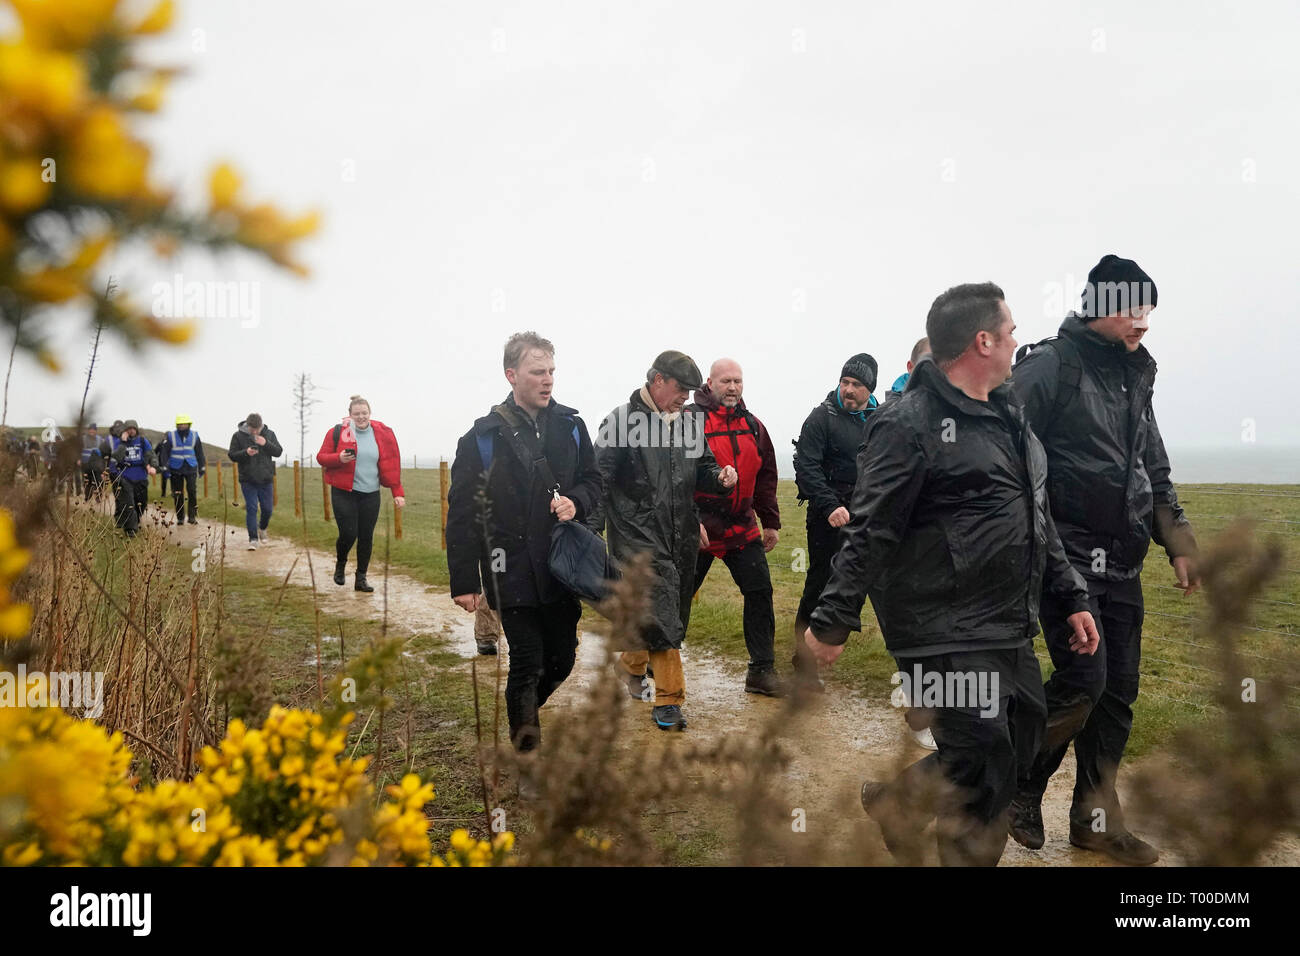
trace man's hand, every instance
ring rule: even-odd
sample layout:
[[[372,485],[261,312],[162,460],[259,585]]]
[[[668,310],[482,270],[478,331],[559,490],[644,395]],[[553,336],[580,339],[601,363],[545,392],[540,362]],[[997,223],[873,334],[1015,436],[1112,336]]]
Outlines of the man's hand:
[[[259,448],[251,446],[247,449],[247,453],[249,457],[259,454]]]
[[[764,552],[767,553],[771,552],[777,544],[779,539],[779,529],[774,529],[764,528],[762,531],[762,540]]]
[[[844,650],[844,644],[836,645],[826,644],[818,640],[814,635],[811,627],[806,629],[804,639],[807,646],[811,651],[818,664],[828,666],[832,665]]]
[[[260,434],[254,435],[254,440],[258,446],[266,444],[266,440],[264,436]]]
[[[394,504],[396,508],[404,508],[405,504],[405,500],[404,496],[394,496]]]
[[[720,470],[718,478],[720,484],[725,488],[730,488],[734,486],[738,479],[737,473],[733,466],[727,465]]]
[[[146,465],[147,473],[151,476],[156,475],[157,471],[154,467],[150,465]]]
[[[709,538],[705,526],[701,523],[699,526],[699,542],[700,550],[706,550],[709,544]]]
[[[1082,655],[1093,655],[1099,646],[1100,637],[1091,613],[1087,611],[1081,611],[1071,615],[1066,619],[1073,631],[1069,646],[1072,651]]]
[[[550,511],[555,514],[559,521],[567,521],[573,519],[576,515],[576,506],[570,498],[564,496],[560,496],[552,499],[550,506]]]
[[[472,613],[478,609],[480,595],[476,593],[456,596],[453,599],[456,604],[466,611]]]
[[[1193,557],[1187,556],[1173,557],[1172,564],[1176,577],[1176,586],[1184,590],[1184,596],[1189,596],[1200,588],[1201,580],[1196,561]]]
[[[835,528],[839,528],[847,524],[850,519],[850,515],[846,507],[840,506],[833,511],[828,517],[828,522],[831,527]]]

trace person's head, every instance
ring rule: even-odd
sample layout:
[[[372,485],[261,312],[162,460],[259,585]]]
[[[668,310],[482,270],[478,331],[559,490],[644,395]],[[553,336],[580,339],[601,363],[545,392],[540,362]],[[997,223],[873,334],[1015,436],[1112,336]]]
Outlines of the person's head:
[[[259,434],[263,426],[263,421],[262,416],[258,413],[254,412],[248,414],[244,423],[248,429],[249,433],[255,436]]]
[[[193,420],[189,416],[181,415],[175,419],[175,426],[178,433],[183,435],[189,431]]]
[[[115,420],[110,427],[110,435],[120,438],[123,426],[123,420]]]
[[[741,367],[735,360],[728,358],[719,358],[711,366],[709,376],[704,385],[719,404],[728,407],[735,407],[740,403],[743,393],[743,375]]]
[[[1123,344],[1129,352],[1136,351],[1149,327],[1149,315],[1157,306],[1157,289],[1150,277],[1136,262],[1110,254],[1103,257],[1090,272],[1083,292],[1080,313],[1091,329],[1109,341]]]
[[[846,361],[843,366],[837,390],[840,402],[847,411],[856,412],[866,408],[877,381],[878,366],[876,360],[867,353],[858,353]]]
[[[92,422],[87,426],[86,431],[89,435],[93,436],[97,436],[97,425]]]
[[[991,389],[1009,378],[1016,345],[1013,335],[1015,325],[1001,289],[992,282],[958,285],[942,293],[933,303],[927,317],[926,326],[933,360],[948,373],[957,364]]]
[[[503,357],[503,366],[506,377],[511,386],[515,404],[530,412],[537,412],[547,407],[551,401],[555,371],[554,348],[551,342],[532,331],[514,333],[506,342]]]
[[[659,354],[647,372],[646,379],[647,390],[659,411],[670,414],[680,412],[691,390],[702,386],[703,378],[696,364],[687,354],[674,350],[667,350]]]
[[[914,368],[917,362],[926,354],[930,353],[930,346],[928,337],[923,337],[915,343],[906,367],[907,372],[910,373]]]
[[[361,396],[353,394],[349,402],[349,415],[355,428],[359,430],[365,430],[370,427],[371,410],[368,401]]]
[[[134,420],[125,420],[122,425],[121,432],[121,438],[129,440],[134,438],[139,434],[138,423]]]

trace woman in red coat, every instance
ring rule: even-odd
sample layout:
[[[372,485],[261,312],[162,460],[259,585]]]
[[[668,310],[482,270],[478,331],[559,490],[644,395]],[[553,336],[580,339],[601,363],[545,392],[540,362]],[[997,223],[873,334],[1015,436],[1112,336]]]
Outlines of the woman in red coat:
[[[380,511],[380,487],[392,489],[395,507],[404,508],[405,500],[400,475],[400,454],[394,432],[382,423],[371,419],[369,402],[354,394],[349,404],[349,417],[328,432],[316,457],[323,469],[325,481],[331,486],[331,501],[339,533],[336,545],[335,584],[344,585],[347,556],[355,542],[357,549],[357,562],[354,587],[356,591],[373,592],[374,588],[367,583],[366,574],[372,550],[374,528]]]

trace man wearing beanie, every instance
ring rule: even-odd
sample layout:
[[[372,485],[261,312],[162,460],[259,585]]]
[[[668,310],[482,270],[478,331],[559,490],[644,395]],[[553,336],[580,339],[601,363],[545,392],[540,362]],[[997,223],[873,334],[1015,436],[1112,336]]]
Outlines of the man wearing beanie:
[[[1139,683],[1140,642],[1144,611],[1140,574],[1152,539],[1166,550],[1178,585],[1188,596],[1199,587],[1195,538],[1177,498],[1151,401],[1156,364],[1141,343],[1158,298],[1155,283],[1134,261],[1108,254],[1090,271],[1079,311],[1066,317],[1057,336],[1037,345],[1015,366],[1013,385],[1047,454],[1050,506],[1071,564],[1087,581],[1091,611],[1103,638],[1095,656],[1070,654],[1064,604],[1045,592],[1041,604],[1041,628],[1056,671],[1044,686],[1050,715],[1047,737],[1032,764],[1021,770],[1018,795],[1012,806],[1011,835],[1026,848],[1038,849],[1046,840],[1040,806],[1047,784],[1073,740],[1078,770],[1069,821],[1070,843],[1133,865],[1148,865],[1159,859],[1156,849],[1126,830],[1115,789],[1116,773],[1130,734]]]
[[[595,444],[596,464],[603,478],[607,540],[612,558],[623,563],[640,554],[648,555],[654,577],[649,600],[649,620],[641,633],[644,647],[622,653],[617,664],[634,698],[649,699],[647,677],[654,679],[652,719],[661,730],[684,730],[686,723],[681,707],[686,695],[680,650],[690,615],[700,537],[700,522],[694,496],[697,489],[723,495],[738,481],[735,469],[729,465],[719,468],[706,440],[700,416],[681,413],[690,390],[700,388],[704,379],[693,359],[681,352],[669,350],[659,354],[646,374],[646,383],[603,420]]]
[[[112,453],[112,458],[116,465],[117,526],[122,528],[127,537],[133,537],[138,533],[140,521],[147,507],[149,478],[157,473],[158,459],[150,441],[140,434],[137,422],[131,418],[123,423],[120,441]]]
[[[842,367],[839,383],[805,420],[795,446],[794,463],[799,504],[808,503],[806,519],[808,556],[805,583],[795,622],[795,666],[800,686],[814,691],[821,688],[815,663],[804,649],[803,635],[830,573],[831,559],[843,540],[843,530],[850,520],[849,506],[857,476],[857,457],[864,433],[868,414],[877,404],[872,396],[877,380],[877,362],[870,354],[860,353],[849,358]]]

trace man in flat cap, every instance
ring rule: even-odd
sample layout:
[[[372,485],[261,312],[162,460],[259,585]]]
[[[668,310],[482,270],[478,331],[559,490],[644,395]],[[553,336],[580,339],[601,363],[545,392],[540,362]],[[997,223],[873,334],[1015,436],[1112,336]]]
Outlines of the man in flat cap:
[[[604,480],[607,541],[613,558],[623,563],[638,554],[647,554],[655,577],[650,597],[649,622],[641,632],[645,648],[624,652],[617,663],[634,698],[649,699],[647,676],[654,677],[653,718],[661,730],[683,730],[687,724],[680,708],[686,696],[680,649],[690,614],[699,544],[699,518],[694,496],[696,489],[723,494],[738,481],[734,467],[719,467],[709,448],[699,416],[681,414],[690,391],[704,384],[696,362],[680,351],[661,352],[647,372],[646,383],[603,420],[595,443],[596,463]]]

